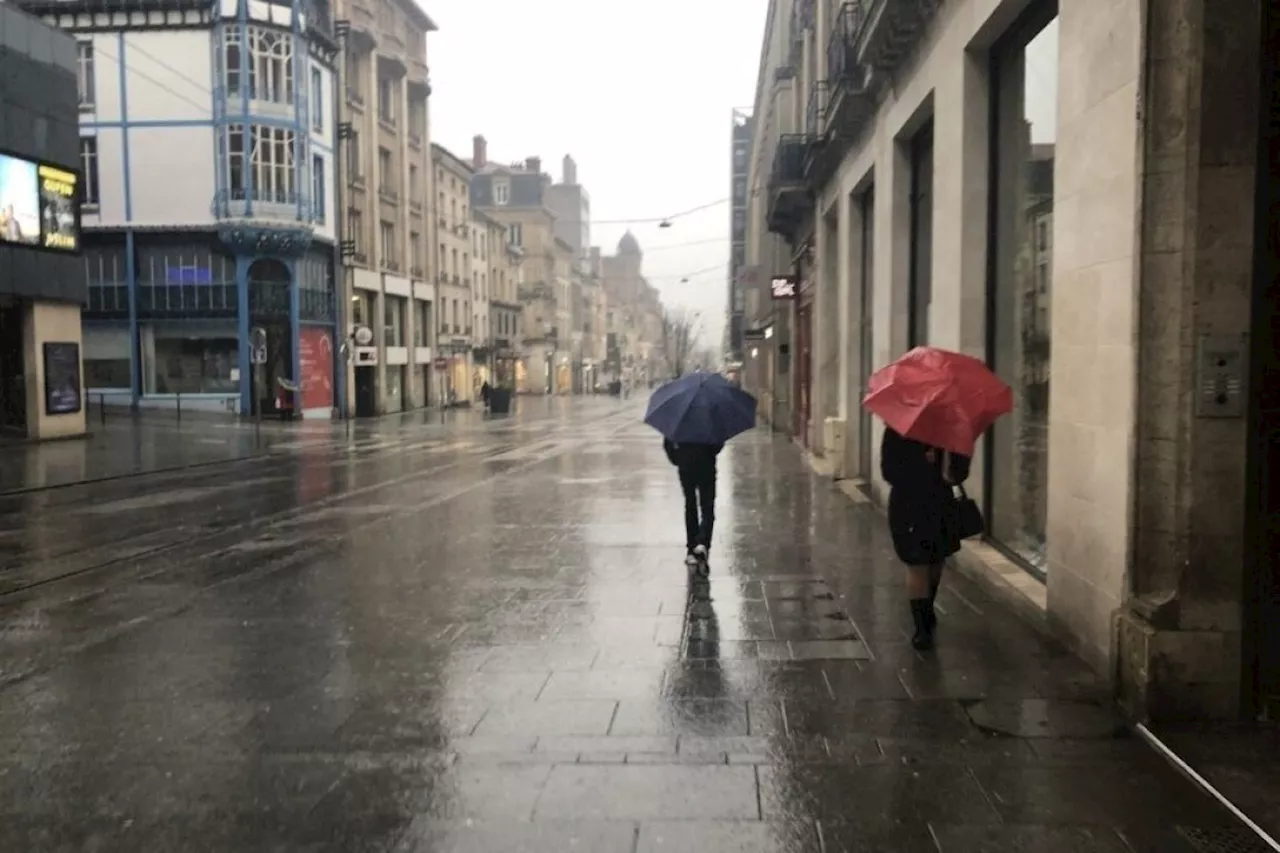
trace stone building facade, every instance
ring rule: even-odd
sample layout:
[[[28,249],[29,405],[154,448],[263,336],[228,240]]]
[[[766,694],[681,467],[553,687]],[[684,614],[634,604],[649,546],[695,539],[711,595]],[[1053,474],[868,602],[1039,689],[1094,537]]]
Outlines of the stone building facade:
[[[1017,407],[980,445],[969,490],[985,507],[989,536],[966,547],[959,562],[1068,641],[1083,658],[1114,679],[1118,697],[1139,716],[1220,718],[1256,714],[1280,693],[1275,469],[1275,240],[1265,156],[1274,144],[1275,5],[1260,2],[961,0],[950,2],[774,0],[769,9],[754,112],[747,261],[762,267],[746,326],[771,333],[761,345],[773,366],[746,376],[761,392],[791,400],[774,421],[879,500],[887,491],[876,464],[882,429],[859,405],[868,374],[914,345],[930,344],[983,357],[1014,389]]]

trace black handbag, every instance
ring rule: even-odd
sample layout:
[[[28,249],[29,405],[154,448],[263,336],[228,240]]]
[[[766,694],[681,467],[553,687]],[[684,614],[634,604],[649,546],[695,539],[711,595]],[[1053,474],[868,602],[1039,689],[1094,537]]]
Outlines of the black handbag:
[[[956,486],[955,508],[956,532],[959,539],[967,539],[983,535],[985,531],[985,521],[977,503],[969,497],[963,486]]]

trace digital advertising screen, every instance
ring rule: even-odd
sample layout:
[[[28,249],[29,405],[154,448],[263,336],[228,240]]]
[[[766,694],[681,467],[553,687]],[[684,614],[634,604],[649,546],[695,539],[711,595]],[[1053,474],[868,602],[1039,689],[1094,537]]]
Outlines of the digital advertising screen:
[[[47,249],[69,252],[78,252],[80,247],[80,226],[78,174],[49,164],[40,164],[38,168],[39,190],[39,202],[41,214],[41,245]]]
[[[36,163],[0,152],[0,243],[37,246],[41,245],[40,219],[40,206]]]
[[[49,163],[42,163],[0,151],[0,244],[20,245],[69,253],[78,253],[80,249],[80,193],[78,173]]]

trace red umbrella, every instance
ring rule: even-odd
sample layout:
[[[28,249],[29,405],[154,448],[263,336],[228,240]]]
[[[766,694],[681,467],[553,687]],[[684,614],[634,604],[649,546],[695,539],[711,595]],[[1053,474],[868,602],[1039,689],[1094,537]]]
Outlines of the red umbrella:
[[[1013,409],[1012,390],[979,359],[934,347],[917,347],[872,375],[862,404],[900,435],[932,446],[969,456],[973,455],[976,440],[1000,417]]]

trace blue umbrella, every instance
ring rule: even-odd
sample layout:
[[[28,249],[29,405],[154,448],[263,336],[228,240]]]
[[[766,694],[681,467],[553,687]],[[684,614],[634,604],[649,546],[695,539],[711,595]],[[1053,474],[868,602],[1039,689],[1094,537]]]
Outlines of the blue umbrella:
[[[734,436],[755,427],[757,401],[753,396],[736,387],[718,373],[698,372],[680,377],[657,389],[650,398],[644,421],[675,443],[706,444],[722,444]]]

